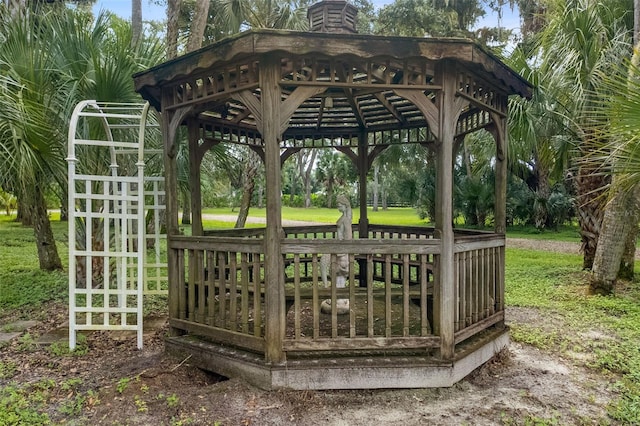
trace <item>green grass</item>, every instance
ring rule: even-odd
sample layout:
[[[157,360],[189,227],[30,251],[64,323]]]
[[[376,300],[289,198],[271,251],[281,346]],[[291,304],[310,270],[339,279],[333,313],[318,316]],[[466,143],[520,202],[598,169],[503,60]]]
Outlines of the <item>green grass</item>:
[[[507,236],[515,238],[523,238],[539,240],[565,241],[580,242],[581,238],[579,232],[579,228],[576,226],[562,225],[556,230],[539,230],[532,226],[512,226],[507,229]]]
[[[640,286],[637,282],[619,284],[616,295],[610,296],[591,295],[588,291],[587,273],[580,271],[581,257],[577,255],[546,253],[532,250],[506,249],[506,282],[505,299],[507,306],[514,306],[539,309],[543,320],[535,323],[512,323],[512,339],[570,358],[571,353],[583,354],[577,359],[588,359],[586,366],[606,374],[611,374],[618,378],[615,387],[621,398],[609,405],[609,415],[621,424],[638,424],[640,420],[640,316]],[[589,338],[590,333],[595,333],[599,338]]]
[[[381,209],[375,213],[370,206],[368,209],[368,216],[370,223],[381,224],[391,224],[411,226],[425,226],[428,222],[420,219],[415,209],[411,208],[390,208],[385,211]],[[283,206],[281,215],[283,219],[325,223],[335,223],[341,214],[337,209],[319,208],[296,208]],[[234,211],[228,208],[209,208],[202,210],[204,214],[226,215],[237,216],[237,209]],[[266,209],[252,207],[249,213],[251,217],[266,218]],[[357,207],[352,210],[353,216],[353,222],[356,224],[360,217],[360,211]],[[230,222],[220,222],[218,224],[223,225]]]
[[[0,274],[0,315],[10,310],[21,310],[21,317],[27,317],[38,311],[39,307],[44,303],[52,300],[63,301],[67,300],[68,284],[67,273],[63,271],[47,272],[40,270],[34,238],[33,229],[12,221],[12,218],[1,215],[0,220]],[[68,253],[66,242],[67,223],[52,221],[53,226],[59,252],[64,266],[68,261]]]
[[[432,226],[428,220],[420,219],[415,209],[411,207],[380,209],[376,212],[370,206],[366,212],[371,224],[391,224],[403,226]],[[540,231],[531,226],[514,226],[508,228],[507,233],[509,237],[543,240],[566,241],[579,242],[580,238],[577,226],[562,225],[556,230],[546,230]],[[283,219],[325,223],[335,223],[341,214],[337,209],[319,208],[296,208],[283,206],[281,215]],[[233,216],[233,221],[213,220],[204,220],[205,228],[210,229],[227,228],[232,226],[238,213],[237,209],[233,211],[229,208],[208,208],[203,210],[203,214]],[[250,217],[266,218],[266,209],[252,207],[249,213]],[[357,223],[360,217],[360,209],[356,206],[353,210],[353,222]],[[247,224],[247,227],[254,227],[265,226],[259,224]],[[465,225],[456,224],[461,228]]]

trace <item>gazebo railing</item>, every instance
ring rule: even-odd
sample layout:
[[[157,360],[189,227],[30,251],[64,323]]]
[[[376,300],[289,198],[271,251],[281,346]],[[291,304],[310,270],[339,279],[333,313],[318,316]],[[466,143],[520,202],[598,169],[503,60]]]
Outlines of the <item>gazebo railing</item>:
[[[286,272],[292,284],[287,284],[287,330],[283,348],[289,353],[296,352],[339,350],[413,350],[439,347],[440,339],[433,333],[431,325],[434,300],[434,283],[433,266],[437,261],[439,242],[435,240],[417,242],[402,240],[390,240],[381,245],[379,241],[365,240],[338,241],[329,239],[321,240],[288,239],[282,242],[282,252],[286,259],[290,259]],[[323,257],[330,257],[332,266],[327,278],[331,284],[337,281],[336,265],[341,256],[348,256],[348,275],[344,289],[333,285],[325,286],[318,272]],[[304,260],[311,257],[311,277],[304,276]],[[348,312],[343,315],[338,313],[339,306],[348,301]],[[394,265],[401,271],[400,279],[392,274]],[[322,311],[321,306],[323,301],[330,309]]]
[[[456,235],[454,251],[456,300],[457,302],[455,319],[456,343],[460,342],[495,324],[504,320],[504,273],[505,239],[504,235],[488,233],[479,233],[475,235]]]
[[[263,229],[253,229],[230,238],[230,231],[208,231],[205,237],[187,236],[171,237],[168,249],[176,251],[178,282],[172,284],[171,327],[223,343],[257,352],[264,352],[265,288],[269,285],[283,285],[287,312],[283,349],[291,355],[322,351],[383,351],[398,350],[423,351],[439,347],[442,308],[455,311],[454,331],[456,344],[504,320],[504,236],[488,233],[457,233],[454,250],[455,268],[455,305],[441,307],[438,267],[441,244],[430,228],[370,227],[369,238],[338,241],[334,239],[335,226],[286,228],[281,247],[285,279],[283,283],[264,283]],[[323,257],[335,266],[341,256],[348,256],[349,271],[344,289],[331,285],[325,288],[320,267]],[[348,313],[339,316],[336,309],[348,299]],[[328,283],[336,282],[336,267],[327,274]],[[331,308],[329,313],[320,309],[326,299]]]
[[[170,313],[170,325],[174,328],[258,352],[264,351],[264,248],[262,239],[254,238],[212,237],[208,236],[196,237],[181,236],[169,238],[168,249],[176,251],[178,279],[176,283],[171,283],[171,302],[174,307]]]

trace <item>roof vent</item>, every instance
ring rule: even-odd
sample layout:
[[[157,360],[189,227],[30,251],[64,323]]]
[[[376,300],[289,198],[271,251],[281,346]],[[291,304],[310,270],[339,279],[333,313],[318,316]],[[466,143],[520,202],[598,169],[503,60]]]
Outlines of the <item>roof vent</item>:
[[[357,8],[346,1],[342,0],[325,0],[314,4],[308,8],[309,30],[315,32],[338,33],[357,33],[356,24]]]

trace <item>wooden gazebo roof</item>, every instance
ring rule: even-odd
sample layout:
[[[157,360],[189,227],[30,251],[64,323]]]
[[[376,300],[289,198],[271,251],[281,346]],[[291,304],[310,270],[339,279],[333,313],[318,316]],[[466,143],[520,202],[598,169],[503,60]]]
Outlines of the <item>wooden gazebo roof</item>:
[[[262,58],[276,54],[281,57],[281,89],[283,102],[302,86],[300,102],[291,102],[295,109],[288,122],[283,124],[283,140],[316,139],[320,137],[348,138],[362,131],[421,128],[426,126],[424,114],[405,91],[418,89],[434,100],[441,87],[434,79],[439,62],[454,62],[458,75],[458,95],[470,101],[469,106],[460,116],[456,134],[461,135],[485,126],[491,121],[488,112],[493,111],[505,116],[506,97],[513,94],[531,97],[531,85],[500,61],[495,55],[471,40],[454,38],[416,38],[271,30],[260,29],[248,31],[164,63],[134,76],[137,91],[156,108],[189,109],[189,115],[197,114],[202,124],[212,131],[238,132],[251,138],[260,138],[256,123],[257,105],[250,105],[260,98],[259,65]],[[247,89],[254,93],[251,97],[246,96]]]

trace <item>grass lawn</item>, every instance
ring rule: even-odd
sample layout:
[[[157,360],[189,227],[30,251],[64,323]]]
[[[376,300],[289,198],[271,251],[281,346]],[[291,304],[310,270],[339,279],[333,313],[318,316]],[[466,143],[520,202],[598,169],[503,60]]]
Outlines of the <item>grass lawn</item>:
[[[432,226],[429,220],[421,219],[414,208],[406,207],[395,207],[384,210],[380,209],[376,212],[369,206],[367,212],[370,223],[375,224],[391,224],[403,226]],[[538,230],[530,226],[513,226],[508,228],[507,233],[509,237],[544,240],[567,241],[580,242],[579,230],[574,226],[564,225],[555,230]],[[282,206],[282,219],[327,223],[335,223],[341,214],[337,209],[319,208],[295,208]],[[237,217],[238,209],[222,208],[208,208],[203,210],[203,214],[230,216]],[[217,220],[204,220],[205,228],[223,228],[233,226],[233,222]],[[249,213],[251,217],[266,218],[266,209],[252,207]],[[357,223],[360,217],[359,208],[353,208],[353,222]],[[464,227],[462,219],[457,219],[456,227]],[[246,227],[255,227],[264,225],[248,223]]]
[[[412,226],[423,226],[428,224],[428,221],[420,219],[415,209],[411,208],[390,208],[385,211],[381,210],[374,212],[370,206],[368,209],[368,216],[370,223],[381,224],[392,224]],[[295,208],[282,206],[282,219],[316,222],[327,223],[335,223],[340,216],[340,212],[336,209],[320,208]],[[202,211],[206,214],[223,215],[228,215],[237,216],[238,212],[236,208],[233,212],[230,208],[209,208]],[[252,207],[249,213],[251,217],[266,218],[266,209]],[[352,208],[353,220],[356,224],[360,217],[360,213],[359,208]]]
[[[637,424],[640,418],[640,310],[640,287],[637,282],[620,284],[614,297],[591,296],[587,293],[586,274],[581,271],[581,257],[575,255],[510,248],[506,249],[506,305],[514,309],[524,308],[536,312],[536,320],[527,322],[510,321],[512,340],[533,345],[544,351],[602,374],[613,375],[619,397],[609,405],[611,419],[593,419],[599,423]],[[46,303],[53,301],[67,302],[67,272],[46,273],[39,270],[32,229],[23,227],[4,216],[0,217],[0,323],[5,319],[43,319],[46,315]],[[392,209],[371,214],[372,223],[392,223],[406,225],[425,225],[411,209]],[[327,209],[296,209],[284,208],[283,218],[332,223],[338,218],[340,212]],[[533,234],[523,229],[516,231],[510,230],[507,235],[530,238],[576,240],[575,231],[567,228],[556,234],[552,232]],[[53,225],[60,253],[65,263],[67,258],[67,224],[54,220]],[[233,214],[229,209],[207,209],[206,214]],[[6,397],[0,389],[0,425]],[[252,209],[251,216],[264,215],[264,210]],[[606,336],[606,340],[590,337],[594,332]],[[540,424],[554,424],[552,419],[548,419]],[[7,368],[0,363],[0,372]],[[354,210],[354,223],[358,218]]]

